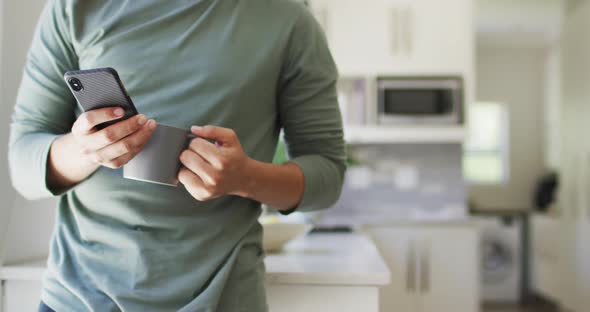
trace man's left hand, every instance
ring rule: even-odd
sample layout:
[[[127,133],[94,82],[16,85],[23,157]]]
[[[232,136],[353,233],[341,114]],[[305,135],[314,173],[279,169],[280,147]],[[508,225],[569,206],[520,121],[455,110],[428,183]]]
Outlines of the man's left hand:
[[[248,181],[248,168],[251,160],[245,153],[235,132],[231,129],[212,126],[197,127],[193,126],[190,131],[198,137],[191,141],[189,147],[180,154],[180,161],[184,166],[177,175],[179,180],[194,198],[200,201],[204,201],[226,195],[234,195],[245,196],[244,188]]]

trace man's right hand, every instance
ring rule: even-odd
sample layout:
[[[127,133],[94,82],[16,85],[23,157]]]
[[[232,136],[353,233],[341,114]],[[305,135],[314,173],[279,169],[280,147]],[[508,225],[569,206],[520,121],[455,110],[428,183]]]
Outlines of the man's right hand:
[[[142,114],[136,115],[130,118],[116,123],[98,131],[95,127],[100,124],[109,121],[118,119],[122,117],[125,112],[120,108],[110,107],[93,110],[86,112],[80,115],[72,127],[72,134],[83,156],[93,163],[112,168],[118,168],[124,165],[132,159],[136,154],[140,152],[151,136],[156,126],[155,120],[148,120],[146,116]]]
[[[124,115],[122,108],[110,107],[89,111],[80,115],[72,127],[72,132],[59,138],[52,143],[49,153],[47,171],[47,186],[54,192],[61,192],[80,182],[85,179],[102,165],[111,168],[118,168],[124,165],[140,152],[153,133],[157,125],[154,120],[147,120],[146,115],[137,115],[99,130],[95,127],[104,122],[119,119]]]

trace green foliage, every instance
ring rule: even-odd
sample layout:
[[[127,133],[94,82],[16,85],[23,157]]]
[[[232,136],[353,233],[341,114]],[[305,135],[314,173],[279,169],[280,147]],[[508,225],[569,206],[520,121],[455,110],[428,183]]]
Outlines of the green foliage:
[[[281,137],[278,142],[273,161],[274,164],[282,164],[288,161],[288,158],[286,149],[286,145],[283,139]]]

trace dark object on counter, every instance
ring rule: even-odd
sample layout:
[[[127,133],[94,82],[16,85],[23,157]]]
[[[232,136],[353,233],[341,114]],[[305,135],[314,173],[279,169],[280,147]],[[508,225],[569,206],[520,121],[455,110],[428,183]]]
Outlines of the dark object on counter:
[[[546,212],[551,204],[555,201],[555,194],[559,185],[558,173],[554,172],[549,172],[541,177],[537,182],[534,191],[533,206],[537,211]]]

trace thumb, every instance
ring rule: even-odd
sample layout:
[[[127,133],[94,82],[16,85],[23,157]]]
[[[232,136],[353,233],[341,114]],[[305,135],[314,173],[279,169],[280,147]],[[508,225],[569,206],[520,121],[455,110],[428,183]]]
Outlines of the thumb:
[[[231,144],[235,141],[237,137],[235,133],[232,129],[214,126],[206,125],[208,126],[191,126],[191,133],[197,136],[207,139],[216,141],[225,145]]]

